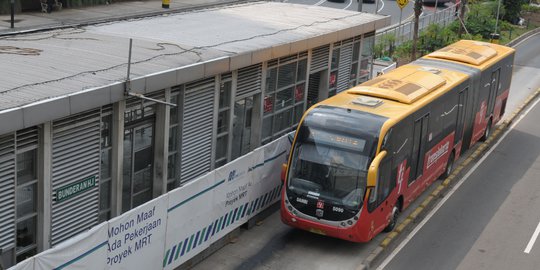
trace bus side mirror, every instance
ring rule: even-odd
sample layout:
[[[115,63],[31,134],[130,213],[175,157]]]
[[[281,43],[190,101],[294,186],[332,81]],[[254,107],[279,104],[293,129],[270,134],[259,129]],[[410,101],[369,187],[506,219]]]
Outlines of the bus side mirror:
[[[376,208],[377,204],[377,189],[380,188],[378,181],[379,171],[380,165],[382,161],[387,154],[387,151],[383,150],[374,158],[368,170],[367,181],[367,186],[369,193],[367,196],[368,211],[371,212]]]
[[[288,167],[288,165],[286,164],[282,164],[281,175],[281,181],[284,182],[285,180],[286,175]]]
[[[374,158],[368,170],[367,182],[367,186],[370,187],[375,187],[377,184],[377,178],[380,165],[380,164],[384,158],[387,154],[387,151],[383,150]]]

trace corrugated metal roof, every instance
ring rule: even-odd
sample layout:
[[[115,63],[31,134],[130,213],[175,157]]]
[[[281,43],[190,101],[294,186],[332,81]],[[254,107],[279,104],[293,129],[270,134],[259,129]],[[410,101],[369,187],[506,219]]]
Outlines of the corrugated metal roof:
[[[389,17],[321,7],[272,2],[258,2],[233,6],[89,26],[13,36],[0,38],[0,61],[2,68],[0,75],[0,134],[117,101],[123,99],[123,83],[126,78],[129,38],[133,39],[131,75],[133,92],[146,93],[294,53],[373,31],[389,24]],[[56,106],[66,106],[49,111],[45,106],[49,99]],[[6,119],[18,120],[8,129]],[[29,109],[37,102],[43,107]],[[79,98],[84,98],[84,106],[80,106]],[[31,115],[30,112],[39,113],[39,116]]]

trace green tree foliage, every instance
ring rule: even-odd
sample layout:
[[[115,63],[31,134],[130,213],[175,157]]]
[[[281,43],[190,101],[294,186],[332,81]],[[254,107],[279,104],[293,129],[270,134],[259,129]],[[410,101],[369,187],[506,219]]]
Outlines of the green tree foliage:
[[[517,24],[519,22],[521,10],[521,6],[523,2],[522,0],[503,0],[503,4],[505,8],[506,12],[504,14],[503,19],[513,24]]]
[[[455,30],[450,27],[444,27],[437,24],[432,24],[427,27],[427,29],[421,32],[420,37],[420,49],[423,54],[436,50],[456,41],[459,39]]]
[[[523,4],[521,7],[521,10],[525,12],[535,13],[539,13],[540,11],[540,6],[535,6],[527,4]]]
[[[389,33],[381,36],[380,40],[377,41],[374,47],[374,54],[375,58],[381,58],[386,56],[391,58],[395,50],[396,45],[396,39],[395,34],[391,33]]]
[[[465,22],[465,26],[470,34],[474,36],[479,35],[486,39],[490,37],[491,33],[495,31],[496,18],[497,6],[498,2],[485,2],[483,3],[470,5],[469,8],[470,10],[466,18]],[[504,14],[504,9],[501,5],[499,14]]]

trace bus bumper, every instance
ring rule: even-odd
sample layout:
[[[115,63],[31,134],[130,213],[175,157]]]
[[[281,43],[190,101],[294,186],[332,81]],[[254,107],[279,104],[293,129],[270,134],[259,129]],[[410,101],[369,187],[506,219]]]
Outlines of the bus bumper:
[[[283,223],[290,226],[317,234],[322,235],[338,238],[349,241],[354,242],[369,242],[372,238],[372,233],[367,233],[369,229],[366,230],[358,227],[361,224],[357,224],[350,227],[344,228],[337,227],[319,223],[306,219],[296,216],[289,212],[284,206],[284,202],[282,200],[281,204],[280,213],[281,219]],[[363,230],[365,233],[358,233]]]

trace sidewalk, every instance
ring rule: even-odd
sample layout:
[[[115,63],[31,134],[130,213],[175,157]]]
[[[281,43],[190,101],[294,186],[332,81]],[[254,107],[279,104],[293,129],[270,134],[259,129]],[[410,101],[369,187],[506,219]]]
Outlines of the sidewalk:
[[[0,36],[5,35],[43,30],[61,27],[65,27],[85,25],[112,21],[121,19],[125,19],[156,15],[167,13],[173,13],[191,9],[196,9],[216,5],[237,2],[246,2],[248,1],[230,0],[171,0],[169,9],[162,8],[162,0],[143,0],[141,1],[131,1],[119,2],[107,5],[90,6],[77,8],[65,8],[59,11],[55,10],[49,14],[36,11],[34,12],[26,12],[15,14],[14,21],[14,28],[11,28],[11,14],[0,15]]]

